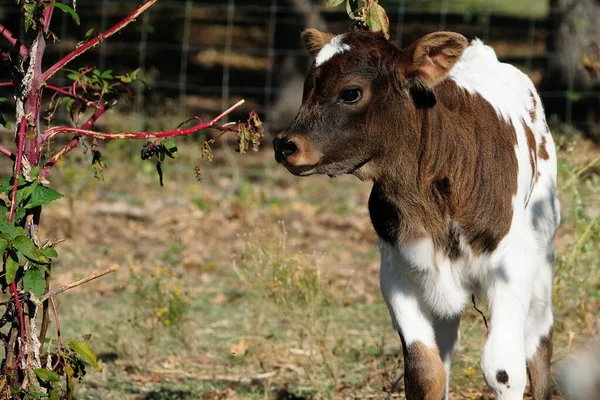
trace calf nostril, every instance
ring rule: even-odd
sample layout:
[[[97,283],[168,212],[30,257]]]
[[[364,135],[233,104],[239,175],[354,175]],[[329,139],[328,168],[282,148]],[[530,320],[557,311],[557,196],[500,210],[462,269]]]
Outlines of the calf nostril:
[[[280,146],[280,150],[282,154],[284,157],[288,157],[292,155],[297,152],[298,148],[296,144],[291,140],[291,139],[287,138],[281,142]]]

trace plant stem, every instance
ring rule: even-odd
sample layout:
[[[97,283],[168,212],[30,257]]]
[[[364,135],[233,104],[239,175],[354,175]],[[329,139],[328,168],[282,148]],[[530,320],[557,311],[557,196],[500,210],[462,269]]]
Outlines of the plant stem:
[[[0,23],[0,34],[16,49],[18,49],[20,57],[25,61],[29,55],[29,51],[25,45],[19,43],[19,41],[15,38],[13,34]]]
[[[13,187],[11,195],[11,203],[8,221],[12,224],[16,208],[16,195],[18,188],[19,181],[19,177],[21,173],[22,165],[23,152],[26,129],[26,118],[23,116],[20,124],[18,138],[18,150],[16,163],[13,175]]]
[[[105,32],[99,35],[82,45],[78,47],[51,67],[42,75],[40,84],[44,84],[51,77],[68,63],[83,53],[121,30],[136,19],[141,14],[158,1],[159,0],[147,0],[128,16]]]
[[[70,142],[62,148],[53,156],[48,160],[41,171],[40,170],[39,178],[42,179],[47,176],[52,168],[58,161],[72,150],[78,146],[81,136],[77,135],[72,138]],[[104,114],[108,110],[108,106],[104,105],[96,110],[96,112],[82,125],[82,129],[88,129],[92,127],[98,118]]]
[[[99,271],[79,280],[59,287],[49,292],[42,296],[40,300],[43,302],[49,298],[52,299],[56,295],[68,290],[86,283],[118,270],[119,266],[118,265],[114,265],[104,270]]]
[[[178,136],[186,136],[203,129],[210,128],[230,130],[226,127],[222,127],[214,124],[221,119],[232,112],[242,104],[244,103],[244,99],[240,101],[207,123],[200,123],[187,129],[177,129],[161,132],[123,132],[117,133],[97,132],[89,130],[64,126],[59,126],[50,128],[43,134],[43,142],[59,133],[70,133],[78,135],[92,137],[104,140],[127,139],[135,139],[160,138]]]
[[[0,153],[4,155],[9,158],[10,158],[14,160],[14,154],[4,147],[2,146],[0,146]]]
[[[4,87],[13,86],[15,85],[11,82],[0,82],[0,87]]]

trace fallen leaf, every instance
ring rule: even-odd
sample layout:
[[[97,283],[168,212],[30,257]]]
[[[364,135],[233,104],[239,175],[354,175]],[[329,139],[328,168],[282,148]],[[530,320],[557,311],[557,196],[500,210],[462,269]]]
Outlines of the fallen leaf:
[[[247,353],[248,347],[248,341],[244,339],[242,339],[237,343],[231,344],[230,347],[230,351],[233,356],[235,356],[239,357],[243,356]]]

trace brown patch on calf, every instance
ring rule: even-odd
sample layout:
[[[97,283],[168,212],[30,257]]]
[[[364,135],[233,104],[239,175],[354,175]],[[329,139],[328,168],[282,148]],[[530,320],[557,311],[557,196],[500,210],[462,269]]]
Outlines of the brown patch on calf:
[[[531,91],[530,90],[530,94],[533,106],[531,110],[529,112],[531,119],[532,123],[533,122],[537,119],[537,114],[536,116],[537,110],[537,103],[535,99],[534,93]]]
[[[546,138],[547,137],[543,136],[542,137],[539,150],[539,154],[540,158],[544,160],[548,160],[549,158],[549,154],[546,148]]]
[[[537,144],[533,133],[530,127],[525,123],[523,123],[529,151],[530,164],[532,172],[532,176],[530,186],[529,195],[533,190],[533,188],[538,179],[537,166],[537,153],[536,149]],[[529,201],[529,196],[526,197],[525,205],[527,206]]]
[[[435,248],[452,257],[458,256],[459,237],[463,238],[475,255],[493,251],[509,230],[512,218],[512,197],[516,194],[518,167],[515,151],[517,141],[514,127],[498,116],[494,108],[478,94],[472,95],[457,86],[454,81],[447,80],[435,87],[432,92],[436,100],[432,107],[418,108],[410,116],[412,124],[418,126],[418,134],[413,137],[404,137],[407,146],[394,145],[389,154],[378,163],[378,175],[375,179],[377,194],[369,203],[373,224],[382,238],[391,242],[408,242],[426,235],[432,238]],[[381,207],[396,215],[393,220],[381,218],[379,222],[372,217]],[[394,126],[381,126],[391,132],[381,132],[384,137],[396,135]],[[448,229],[449,220],[460,227],[460,231]],[[394,232],[393,237],[381,235],[381,231]],[[393,227],[389,226],[394,220],[398,225]]]
[[[506,371],[504,370],[498,370],[496,374],[496,379],[499,383],[508,385],[509,377]]]
[[[540,343],[536,352],[530,360],[527,360],[527,370],[530,382],[532,392],[533,400],[551,400],[553,388],[551,370],[552,344],[553,328],[551,328],[549,335],[546,337],[541,338]]]
[[[527,139],[527,143],[529,150],[530,164],[532,171],[533,176],[535,176],[537,169],[537,159],[536,142],[535,138],[531,129],[528,125],[524,123],[524,127],[525,133]]]
[[[405,387],[405,393],[407,400],[438,400],[443,398],[445,393],[445,370],[437,348],[431,349],[419,341],[407,347],[401,333],[400,335],[403,346],[405,375],[404,373]]]

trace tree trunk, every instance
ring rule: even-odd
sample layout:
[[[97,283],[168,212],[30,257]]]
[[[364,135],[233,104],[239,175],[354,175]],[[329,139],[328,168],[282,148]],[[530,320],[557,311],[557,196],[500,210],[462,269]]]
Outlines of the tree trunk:
[[[556,114],[565,122],[574,124],[595,140],[600,142],[600,97],[598,93],[600,86],[600,0],[550,0],[549,33],[547,40],[547,48],[549,56],[547,67],[541,86],[541,91],[545,93],[545,102],[548,114]]]

